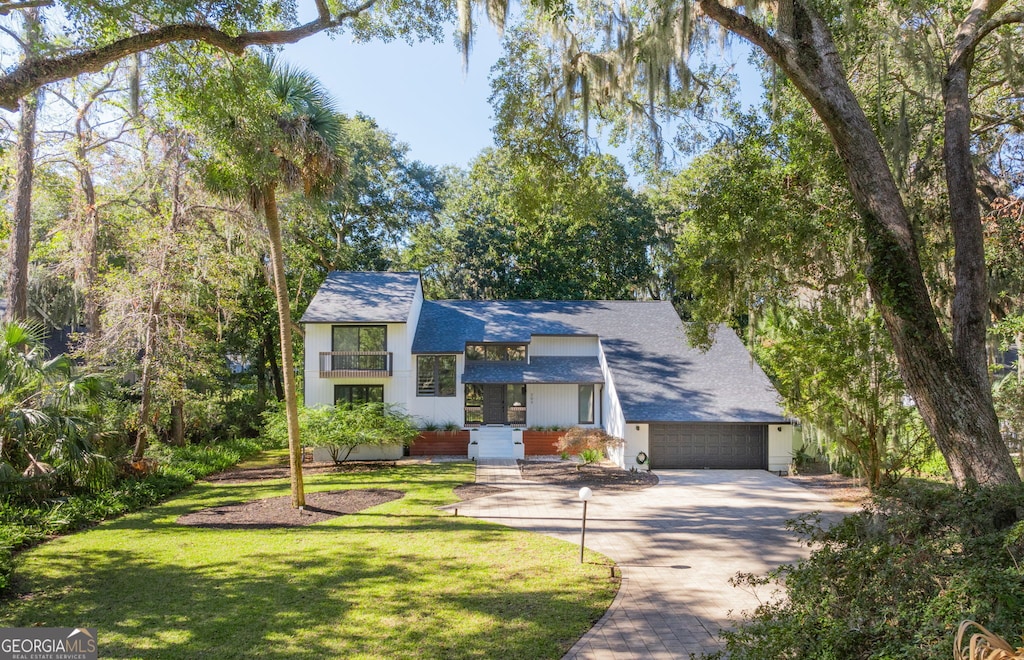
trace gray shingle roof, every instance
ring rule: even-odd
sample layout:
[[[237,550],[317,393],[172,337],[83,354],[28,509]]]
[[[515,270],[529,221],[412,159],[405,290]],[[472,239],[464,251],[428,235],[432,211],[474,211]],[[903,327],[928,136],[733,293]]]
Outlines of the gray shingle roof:
[[[335,271],[330,273],[308,306],[300,321],[304,323],[393,322],[407,322],[415,294],[420,286],[420,275],[413,272],[349,272]]]
[[[531,358],[529,364],[525,362],[481,362],[467,361],[462,380],[466,384],[531,383],[560,384],[603,383],[604,379],[598,359],[594,357],[537,356]]]
[[[531,335],[578,335],[599,336],[627,422],[785,422],[776,391],[732,330],[724,326],[718,328],[714,345],[706,353],[689,345],[682,323],[672,305],[664,302],[599,301],[425,301],[413,345],[413,353],[463,352],[466,341],[503,342],[529,342]]]

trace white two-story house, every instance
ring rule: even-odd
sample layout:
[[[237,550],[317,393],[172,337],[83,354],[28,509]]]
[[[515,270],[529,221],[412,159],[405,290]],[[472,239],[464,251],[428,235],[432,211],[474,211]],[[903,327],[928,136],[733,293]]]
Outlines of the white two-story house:
[[[622,467],[786,469],[792,457],[792,433],[771,383],[730,328],[719,327],[713,347],[705,352],[689,345],[680,318],[668,302],[602,301],[425,301],[418,272],[332,272],[320,288],[300,321],[305,325],[305,405],[313,406],[346,402],[384,401],[399,404],[426,424],[470,429],[467,456],[522,457],[522,429],[544,427],[597,426],[626,441],[611,458]]]

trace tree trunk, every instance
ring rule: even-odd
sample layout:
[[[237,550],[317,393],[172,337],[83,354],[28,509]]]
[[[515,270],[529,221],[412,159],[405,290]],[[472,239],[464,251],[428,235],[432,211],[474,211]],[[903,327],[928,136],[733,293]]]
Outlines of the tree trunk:
[[[272,335],[269,332],[264,335],[264,350],[268,359],[271,378],[275,392],[275,396],[278,401],[285,401],[284,388],[282,381],[281,371],[276,358],[276,348],[274,344]]]
[[[182,401],[177,400],[172,402],[170,410],[171,422],[171,427],[170,442],[176,446],[185,446],[184,423],[184,413],[183,409],[184,405]]]
[[[276,203],[276,191],[274,185],[266,185],[263,191],[264,213],[269,236],[271,259],[274,277],[274,291],[278,309],[281,353],[282,377],[284,388],[286,414],[288,429],[292,503],[295,508],[305,505],[302,469],[302,448],[300,438],[298,419],[298,407],[292,349],[290,305],[284,266],[283,244]]]
[[[982,383],[978,380],[975,336],[976,328],[954,329],[958,359],[939,326],[923,276],[909,217],[879,142],[846,79],[840,58],[826,23],[800,0],[795,1],[793,32],[778,40],[746,17],[719,4],[716,0],[700,0],[701,7],[717,22],[763,49],[780,67],[817,112],[826,127],[843,162],[861,218],[869,259],[867,277],[873,300],[879,308],[893,342],[903,380],[943,454],[957,486],[1020,482],[1000,433],[987,379]],[[974,324],[972,296],[977,295],[975,279],[967,283],[968,291],[960,294],[961,283],[958,278],[956,295],[965,300],[956,322]],[[962,241],[973,242],[972,232],[981,233],[980,221],[976,227],[958,226]],[[980,266],[970,263],[963,266],[963,273]],[[967,262],[978,257],[968,249]]]
[[[78,175],[83,207],[80,212],[78,230],[80,255],[76,262],[76,277],[84,293],[84,320],[87,331],[94,336],[98,335],[100,328],[100,308],[96,286],[99,258],[98,238],[99,234],[99,216],[91,167],[87,157],[88,146],[84,123],[85,116],[99,92],[96,92],[79,111],[75,124],[76,134],[76,168]]]
[[[139,461],[143,458],[147,444],[150,421],[152,394],[152,385],[157,336],[158,322],[162,300],[163,277],[167,259],[166,252],[161,256],[158,279],[152,294],[149,309],[143,350],[142,369],[140,380],[141,400],[136,439],[132,457],[133,461]]]
[[[31,246],[31,210],[34,170],[34,145],[37,115],[42,96],[41,89],[21,98],[18,134],[15,156],[15,179],[12,194],[13,224],[9,250],[9,267],[6,290],[8,301],[6,320],[26,320],[28,310],[27,300],[29,257]],[[24,12],[24,43],[28,51],[26,57],[31,56],[42,35],[38,8],[32,8]]]
[[[167,230],[168,246],[162,251],[156,280],[153,290],[148,314],[142,360],[142,374],[140,379],[141,397],[137,436],[133,454],[133,461],[142,460],[147,444],[147,438],[150,425],[153,374],[158,335],[158,323],[162,302],[162,297],[169,260],[169,252],[179,225],[181,209],[180,200],[180,178],[182,165],[180,159],[175,168],[172,187],[171,214]]]
[[[262,341],[258,344],[257,351],[255,374],[257,386],[256,399],[256,405],[257,411],[261,412],[265,409],[267,396],[266,371],[266,353],[264,348],[264,344]]]

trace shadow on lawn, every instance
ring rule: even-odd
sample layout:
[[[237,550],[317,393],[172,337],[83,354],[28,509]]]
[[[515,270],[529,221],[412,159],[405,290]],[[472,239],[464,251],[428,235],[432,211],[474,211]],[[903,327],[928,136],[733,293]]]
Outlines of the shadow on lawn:
[[[465,570],[459,559],[423,562],[415,554],[397,553],[385,559],[367,554],[366,558],[347,554],[343,564],[335,564],[321,551],[306,557],[274,553],[250,555],[256,562],[243,572],[229,557],[192,568],[153,561],[131,551],[86,552],[51,559],[47,577],[37,577],[13,625],[86,626],[98,628],[102,657],[212,657],[328,658],[361,655],[395,657],[559,657],[601,614],[603,610],[583,607],[563,589],[515,591],[501,581],[466,592],[422,589],[424,580],[433,580],[437,571]],[[567,636],[566,617],[578,618]],[[377,617],[379,623],[366,626],[366,616]],[[225,555],[231,555],[230,542],[225,542]],[[472,623],[463,627],[464,616]]]
[[[466,481],[466,470],[410,470],[407,479],[382,480],[371,475],[330,475],[309,484],[311,490],[364,488],[380,484],[407,492],[402,500],[299,529],[223,530],[189,528],[174,523],[179,515],[205,507],[286,494],[286,487],[263,484],[198,485],[174,500],[36,549],[19,560],[19,594],[0,615],[0,626],[96,626],[102,657],[320,658],[337,657],[560,657],[602,614],[616,591],[605,569],[575,564],[575,550],[563,557],[537,539],[501,526],[442,513],[432,507],[450,502],[450,489]]]

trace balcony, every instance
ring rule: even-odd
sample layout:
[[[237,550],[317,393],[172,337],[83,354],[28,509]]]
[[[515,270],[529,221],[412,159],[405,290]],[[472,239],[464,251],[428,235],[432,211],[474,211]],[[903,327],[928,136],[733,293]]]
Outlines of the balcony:
[[[393,375],[393,353],[384,351],[343,351],[339,352],[320,352],[320,378],[375,377],[389,377]]]

